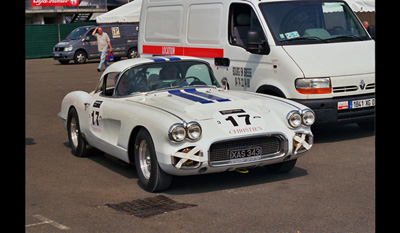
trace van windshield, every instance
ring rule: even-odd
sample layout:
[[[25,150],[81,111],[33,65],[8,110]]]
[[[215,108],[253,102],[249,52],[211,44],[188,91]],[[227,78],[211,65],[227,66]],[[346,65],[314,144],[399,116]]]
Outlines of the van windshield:
[[[81,38],[82,38],[82,37],[85,33],[85,32],[89,30],[89,27],[85,27],[83,28],[77,28],[72,31],[66,38],[68,40],[77,40]]]
[[[370,38],[348,5],[343,2],[330,2],[308,1],[292,1],[288,2],[273,2],[260,4],[260,8],[277,44],[282,45],[306,44],[317,43],[331,43],[349,41],[371,40]]]

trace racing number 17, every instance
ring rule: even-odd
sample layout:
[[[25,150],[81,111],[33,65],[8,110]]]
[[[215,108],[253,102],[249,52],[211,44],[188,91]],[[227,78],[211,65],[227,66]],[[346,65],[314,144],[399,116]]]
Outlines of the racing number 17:
[[[238,117],[245,118],[245,121],[246,125],[251,125],[250,119],[250,115],[248,114],[245,114],[241,115],[237,115]],[[232,117],[234,116],[230,116],[224,120],[228,121],[232,121],[230,122],[232,123],[234,127],[238,126],[238,125],[237,121]]]
[[[93,111],[91,115],[92,119],[92,123],[93,125],[97,124],[95,125],[99,126],[99,120],[98,122],[99,117],[99,113],[100,115],[99,111]],[[96,121],[95,121],[94,117],[95,119],[95,114],[96,116]]]

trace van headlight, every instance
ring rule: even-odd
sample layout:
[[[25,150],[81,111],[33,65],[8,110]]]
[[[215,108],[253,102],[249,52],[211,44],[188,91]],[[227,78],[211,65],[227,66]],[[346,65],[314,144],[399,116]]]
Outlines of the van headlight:
[[[330,94],[332,91],[330,77],[325,77],[327,78],[300,78],[295,80],[295,85],[296,91],[302,94]]]
[[[65,51],[72,51],[73,50],[73,46],[71,44],[69,47],[65,47],[64,50]]]
[[[181,142],[182,141],[186,138],[190,140],[197,140],[201,137],[202,131],[202,129],[199,123],[195,122],[191,122],[182,124],[181,123],[173,124],[170,128],[168,132],[168,136],[170,140],[177,142]]]

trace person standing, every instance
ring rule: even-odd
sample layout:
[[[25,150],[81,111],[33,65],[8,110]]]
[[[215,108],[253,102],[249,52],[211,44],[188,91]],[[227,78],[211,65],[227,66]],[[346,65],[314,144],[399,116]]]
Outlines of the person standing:
[[[108,61],[106,59],[106,58],[108,51],[108,45],[110,48],[110,52],[112,52],[112,47],[110,41],[110,39],[107,33],[103,33],[103,31],[101,27],[96,27],[92,34],[94,36],[97,38],[98,46],[98,50],[100,53],[100,63],[97,69],[98,72],[101,72],[103,64],[104,64],[107,69],[108,65]]]

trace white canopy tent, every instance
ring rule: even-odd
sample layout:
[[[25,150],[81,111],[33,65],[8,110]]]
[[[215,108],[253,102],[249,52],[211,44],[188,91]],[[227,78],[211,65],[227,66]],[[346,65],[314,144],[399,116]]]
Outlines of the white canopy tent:
[[[375,0],[344,0],[347,2],[354,12],[375,12]]]
[[[96,17],[96,24],[109,23],[138,23],[140,18],[140,13],[142,2],[142,0],[134,0],[115,9],[103,14]],[[349,5],[353,11],[358,12],[375,12],[375,0],[345,0]]]
[[[98,24],[111,23],[137,23],[139,22],[141,6],[142,4],[142,0],[135,0],[131,2],[130,2],[103,14],[96,17],[96,23]]]

